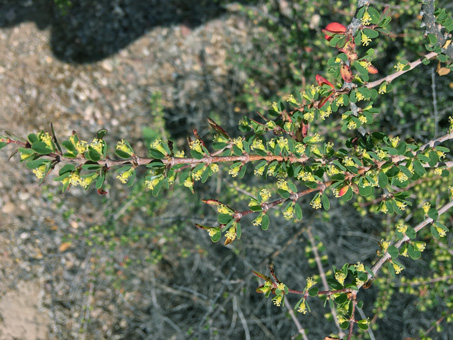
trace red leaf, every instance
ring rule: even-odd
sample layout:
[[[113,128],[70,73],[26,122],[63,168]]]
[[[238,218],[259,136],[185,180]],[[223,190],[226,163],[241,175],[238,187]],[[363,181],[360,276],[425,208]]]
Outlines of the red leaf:
[[[326,84],[332,87],[333,89],[334,87],[328,80],[323,77],[319,75],[316,75],[316,80],[319,86],[323,86],[321,85]]]
[[[332,96],[333,92],[331,92],[328,96],[322,99],[318,102],[318,108],[322,108],[320,107],[324,106],[328,99]]]
[[[338,196],[340,197],[344,196],[347,192],[349,188],[349,185],[342,187],[339,191]]]
[[[101,188],[99,189],[98,190],[98,194],[103,195],[107,195],[105,194],[109,193]]]
[[[368,72],[371,74],[377,74],[378,72],[377,68],[372,65],[371,64],[368,68]]]
[[[342,64],[340,72],[342,77],[345,82],[350,83],[352,82],[353,78],[352,72],[349,66],[345,64]]]
[[[325,33],[325,39],[329,41],[333,38],[333,34],[342,34],[346,32],[347,30],[347,28],[343,25],[339,23],[335,22],[331,22],[333,23],[329,23],[325,28],[326,29],[322,29],[322,32]]]

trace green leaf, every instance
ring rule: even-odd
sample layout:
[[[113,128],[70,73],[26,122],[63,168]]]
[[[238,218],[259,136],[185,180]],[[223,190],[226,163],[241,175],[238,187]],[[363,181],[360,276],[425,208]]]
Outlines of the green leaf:
[[[388,179],[387,175],[383,172],[381,171],[378,176],[378,183],[379,187],[384,188],[386,188],[388,184]]]
[[[37,142],[38,140],[38,138],[36,134],[32,133],[28,135],[28,142],[29,140],[30,144],[33,144]]]
[[[222,235],[220,231],[220,230],[216,232],[211,238],[212,242],[214,242],[214,243],[219,241]]]
[[[48,148],[47,144],[41,141],[39,141],[34,143],[33,143],[31,147],[33,150],[40,154],[48,154],[52,152],[52,150]]]
[[[388,252],[389,254],[392,258],[393,259],[397,258],[399,256],[399,252],[398,248],[397,248],[393,245],[392,245],[388,247]]]
[[[26,167],[29,169],[35,169],[39,167],[44,164],[48,163],[49,161],[50,160],[42,159],[38,159],[34,160],[31,160],[26,163]]]
[[[368,320],[366,319],[362,319],[357,322],[358,327],[363,330],[367,330],[368,328]]]
[[[104,182],[105,178],[105,174],[103,173],[102,172],[96,181],[95,185],[97,189],[103,188],[102,187],[102,186]]]
[[[411,227],[408,227],[405,233],[407,237],[408,236],[410,239],[414,239],[416,238],[416,234],[415,230]]]
[[[430,33],[429,35],[428,33],[428,38],[430,42],[430,44],[434,45],[435,43],[436,45],[437,39],[437,38],[435,34]]]
[[[433,208],[432,208],[428,211],[427,215],[434,220],[436,220],[438,217],[438,213],[437,209]]]
[[[78,153],[78,152],[74,145],[71,141],[67,140],[62,142],[63,147],[64,147],[71,153],[77,155]]]
[[[157,159],[162,159],[166,156],[164,154],[157,150],[151,148],[150,150],[150,154],[152,158]]]
[[[295,213],[296,217],[298,220],[302,220],[303,215],[301,207],[298,203],[295,203],[294,209],[295,207]]]
[[[221,224],[228,224],[233,218],[233,216],[229,214],[222,214],[218,215],[218,222]]]
[[[316,287],[313,287],[308,290],[308,294],[312,297],[318,296],[317,295],[319,291],[320,290]]]
[[[95,149],[90,146],[89,145],[88,150],[89,157],[92,161],[96,162],[100,160],[101,156]]]
[[[377,38],[379,35],[380,34],[376,31],[368,28],[364,28],[363,31],[363,33],[367,36],[372,39]]]
[[[97,139],[101,140],[103,139],[106,134],[107,136],[108,130],[106,129],[101,129],[97,131],[96,136]]]
[[[349,326],[349,322],[347,321],[345,321],[341,323],[340,326],[341,329],[347,329]]]
[[[62,175],[68,172],[72,172],[75,171],[76,168],[75,167],[73,164],[66,164],[60,169],[59,174],[60,175]]]
[[[287,191],[282,189],[278,189],[277,193],[282,197],[282,198],[287,199],[291,196],[291,193]]]
[[[4,142],[0,142],[0,149],[4,148],[8,143]]]
[[[130,158],[130,154],[127,153],[119,149],[116,149],[115,152],[115,154],[121,158],[128,159],[126,158]]]
[[[324,193],[321,197],[321,200],[324,210],[328,211],[330,208],[330,202],[328,196],[325,194]]]
[[[408,253],[411,258],[415,260],[419,259],[421,256],[421,252],[415,249],[412,244],[409,244],[408,247]]]
[[[242,231],[240,223],[237,223],[236,225],[236,229],[237,239],[240,239],[242,234]]]
[[[440,228],[446,232],[448,232],[448,228],[443,224],[439,222],[434,222],[434,226],[435,225]]]
[[[421,163],[418,159],[413,159],[412,165],[413,163],[414,170],[417,175],[422,176],[427,172]]]
[[[96,164],[98,163],[92,164],[86,163],[82,165],[82,169],[89,170],[96,170],[102,168],[102,165]],[[61,169],[60,172],[61,174]]]
[[[268,229],[269,225],[269,216],[267,214],[263,214],[262,219],[261,227],[263,231],[266,231]]]

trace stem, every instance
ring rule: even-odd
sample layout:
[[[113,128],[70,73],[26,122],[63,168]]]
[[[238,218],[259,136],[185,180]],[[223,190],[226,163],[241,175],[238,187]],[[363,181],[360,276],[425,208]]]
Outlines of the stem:
[[[435,57],[439,54],[435,52],[430,52],[429,54],[425,55],[424,59],[421,59],[421,58],[408,64],[411,67],[408,69],[403,71],[403,70],[396,72],[395,73],[380,79],[367,84],[366,87],[370,89],[371,88],[375,87],[386,81],[390,83],[392,81],[403,74],[407,72],[420,65],[422,62],[425,59],[430,59]]]

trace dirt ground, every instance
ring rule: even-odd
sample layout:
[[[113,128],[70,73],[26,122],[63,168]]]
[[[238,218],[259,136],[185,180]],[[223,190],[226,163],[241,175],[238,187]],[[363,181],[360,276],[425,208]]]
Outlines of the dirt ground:
[[[215,100],[222,95],[221,86],[228,71],[225,62],[227,47],[243,45],[247,38],[240,20],[234,17],[214,18],[199,26],[176,22],[168,26],[156,26],[114,54],[95,62],[84,64],[73,63],[56,58],[52,38],[52,27],[40,27],[39,22],[21,22],[0,29],[0,128],[18,136],[48,128],[51,121],[58,135],[69,136],[72,130],[77,130],[80,135],[89,140],[98,129],[107,128],[112,136],[127,136],[141,149],[142,126],[151,125],[149,100],[152,93],[161,91],[165,107],[171,107],[176,102],[191,104],[190,99],[208,71],[212,86],[209,95]],[[55,212],[59,209],[55,202],[46,198],[45,192],[57,193],[56,184],[49,180],[45,191],[30,171],[17,164],[17,158],[7,162],[10,152],[2,150],[0,169],[0,338],[5,339],[49,339],[48,330],[56,325],[51,321],[52,313],[43,303],[49,293],[45,283],[51,273],[29,265],[31,261],[41,261],[49,249],[61,245],[61,237],[51,231],[74,228],[79,224],[96,222],[95,206],[84,204],[83,193],[76,190],[56,200],[75,209],[80,219],[63,219]],[[187,115],[187,129],[201,122],[201,115]],[[15,13],[12,6],[10,10],[2,9],[3,20],[15,20]],[[37,237],[35,230],[50,230],[47,241]],[[50,239],[52,244],[44,244]]]

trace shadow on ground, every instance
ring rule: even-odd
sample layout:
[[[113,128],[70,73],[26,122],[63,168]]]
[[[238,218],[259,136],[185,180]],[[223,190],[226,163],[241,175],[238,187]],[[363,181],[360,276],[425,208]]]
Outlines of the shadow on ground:
[[[63,4],[67,0],[0,0],[0,28],[11,27],[27,21],[35,22],[39,29],[51,28],[50,44],[54,54],[57,58],[65,62],[76,63],[90,63],[98,61],[114,54],[157,26],[169,26],[179,24],[192,28],[198,26],[223,14],[229,1],[211,0],[75,0],[70,6],[58,6],[57,3]],[[249,4],[257,1],[245,1]]]

